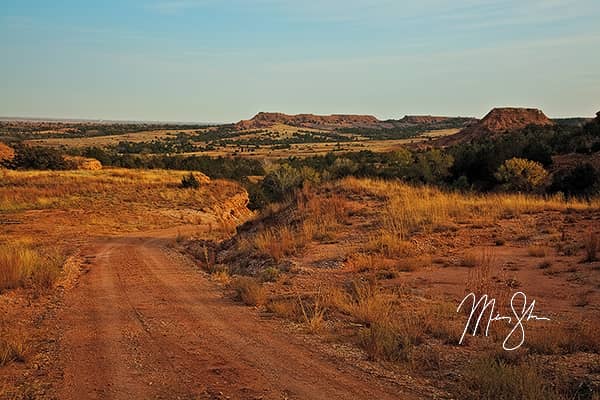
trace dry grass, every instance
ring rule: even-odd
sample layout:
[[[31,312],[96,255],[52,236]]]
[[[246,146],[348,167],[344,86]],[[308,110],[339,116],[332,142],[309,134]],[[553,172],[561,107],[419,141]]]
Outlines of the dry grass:
[[[391,258],[412,255],[415,251],[410,240],[418,233],[428,233],[457,230],[459,224],[468,224],[480,226],[489,226],[503,218],[514,218],[524,214],[554,210],[563,211],[567,209],[584,210],[600,208],[600,201],[596,199],[590,202],[575,200],[566,200],[561,197],[540,197],[517,194],[488,194],[484,195],[447,192],[431,187],[414,187],[404,183],[369,179],[361,179],[349,177],[334,184],[335,188],[363,196],[374,197],[384,203],[378,214],[379,229],[370,236],[366,249],[370,251],[377,251]]]
[[[35,269],[41,264],[41,260],[38,254],[32,250],[22,245],[5,245],[0,246],[0,290],[6,290],[24,286],[27,280]]]
[[[597,234],[593,232],[589,232],[586,236],[584,244],[585,253],[585,257],[584,262],[593,262],[598,260],[597,254],[600,247],[600,238]]]
[[[265,290],[259,281],[250,277],[237,277],[230,282],[230,287],[236,291],[236,298],[243,302],[244,304],[252,306],[260,306],[266,303],[267,298]]]
[[[296,255],[312,240],[325,241],[333,239],[336,233],[347,217],[348,211],[347,201],[340,196],[333,194],[318,197],[307,185],[296,194],[295,200],[297,209],[295,213],[299,220],[293,224],[289,222],[273,227],[260,229],[253,238],[253,244],[258,253],[273,258],[277,263],[286,257]],[[269,207],[262,213],[261,218],[266,219],[276,214],[286,205],[280,204]],[[242,251],[240,242],[238,248]],[[252,250],[250,247],[245,250]]]
[[[40,214],[41,219],[54,215],[53,221],[56,225],[56,232],[74,237],[83,230],[88,230],[94,233],[110,233],[160,228],[178,223],[199,223],[199,210],[212,208],[219,212],[223,199],[231,199],[243,193],[240,187],[235,183],[218,180],[210,181],[203,174],[195,173],[202,184],[198,190],[183,190],[178,187],[182,177],[189,172],[179,171],[146,170],[105,169],[98,171],[22,171],[0,170],[0,212],[13,214],[31,210],[51,210],[65,213],[48,213]]]
[[[389,259],[378,253],[371,253],[360,252],[349,255],[345,264],[350,271],[358,273],[396,269],[398,265],[397,261]]]
[[[600,336],[597,335],[600,328],[600,324],[596,321],[586,321],[558,322],[554,321],[552,329],[534,329],[528,330],[525,343],[531,352],[541,354],[568,354],[580,352],[600,353]]]
[[[323,308],[337,309],[361,327],[358,332],[358,343],[365,351],[370,359],[377,360],[400,361],[409,361],[413,346],[421,341],[424,330],[425,322],[423,316],[408,309],[402,310],[396,309],[394,302],[397,296],[385,293],[372,282],[354,281],[349,292],[336,288],[328,288],[323,297]]]
[[[370,325],[369,327],[361,330],[359,334],[359,343],[371,360],[403,361],[407,361],[409,357],[408,347],[408,343],[403,343],[402,338],[399,334],[397,329],[391,322],[383,322]]]
[[[546,257],[548,254],[548,249],[544,247],[540,246],[531,246],[527,248],[527,252],[529,256],[533,257],[542,258]]]
[[[368,282],[356,281],[352,283],[351,294],[346,297],[342,297],[339,303],[344,311],[348,313],[356,323],[364,324],[368,325],[376,323],[382,323],[391,319],[392,300],[382,290],[372,283]]]
[[[539,368],[527,363],[513,365],[492,357],[487,357],[476,361],[467,368],[464,375],[463,386],[460,390],[462,399],[477,399],[512,400],[516,399],[529,400],[545,400],[558,399],[559,397],[552,388],[538,372]]]
[[[280,275],[280,271],[278,268],[272,267],[268,267],[260,272],[259,277],[259,278],[261,282],[276,282]]]
[[[442,340],[444,344],[458,345],[464,326],[464,321],[458,321],[455,304],[445,303],[427,305],[421,312],[424,318],[423,323],[426,332],[436,339]]]
[[[472,292],[479,296],[486,294],[492,297],[496,297],[500,300],[501,295],[505,293],[498,293],[498,284],[492,279],[497,271],[497,261],[494,252],[489,249],[483,249],[480,254],[472,253],[468,261],[471,267],[468,274],[465,290],[468,293]]]
[[[271,312],[281,317],[295,321],[300,321],[303,315],[298,302],[296,299],[274,299],[269,301],[266,305],[267,311]]]
[[[63,255],[56,249],[46,249],[43,256],[37,251],[24,244],[14,243],[0,245],[0,291],[12,289],[19,287],[29,286],[41,290],[46,289],[51,287],[60,274],[62,266],[65,260]]]
[[[321,296],[319,292],[314,299],[312,305],[306,304],[299,295],[298,298],[298,302],[300,309],[302,313],[303,319],[308,328],[311,333],[317,333],[321,331],[324,327],[325,323],[325,315],[326,309],[323,304]]]
[[[232,278],[227,269],[220,269],[211,273],[211,280],[220,283],[224,285],[228,285],[232,282]]]
[[[318,195],[306,184],[296,196],[297,213],[302,219],[300,231],[306,240],[314,240],[323,241],[332,240],[337,232],[347,219],[350,210],[347,200],[338,194],[330,193],[323,195]]]
[[[277,315],[305,324],[310,332],[319,332],[330,322],[332,327],[344,326],[343,332],[350,335],[372,360],[385,360],[401,362],[418,369],[437,369],[442,364],[445,350],[450,352],[449,345],[456,345],[464,327],[463,315],[456,313],[456,304],[448,304],[411,292],[404,297],[396,287],[384,289],[376,285],[378,272],[397,271],[411,271],[431,265],[428,243],[423,243],[423,235],[434,234],[452,235],[457,225],[465,225],[467,229],[481,229],[496,223],[512,226],[533,219],[523,214],[551,211],[596,210],[600,205],[597,199],[589,202],[521,195],[497,194],[480,195],[451,193],[427,187],[413,187],[402,183],[348,178],[338,182],[327,184],[317,190],[304,189],[297,194],[295,206],[289,203],[267,215],[279,224],[272,228],[260,227],[249,249],[255,248],[279,262],[287,257],[296,256],[302,249],[315,247],[314,240],[339,239],[341,243],[361,241],[360,246],[344,247],[349,253],[342,274],[360,274],[371,281],[337,282],[315,296],[311,294],[296,300],[287,298],[271,299],[266,305],[267,309]],[[467,374],[476,385],[465,387],[473,398],[551,398],[554,394],[527,363],[506,362],[495,358],[482,361],[481,365]],[[510,250],[489,246],[483,249],[466,253],[462,264],[468,267],[465,291],[497,299],[498,311],[503,312],[516,281],[497,261],[495,252],[502,254]],[[582,325],[576,332],[561,331],[556,334],[539,335],[533,330],[527,332],[524,350],[533,353],[569,353],[575,351],[597,351],[598,344],[591,329]],[[530,247],[525,251],[534,257],[550,257],[555,253],[544,247]],[[368,213],[361,209],[360,218],[352,218],[357,196],[368,207]],[[531,388],[527,388],[524,380],[515,378],[520,374],[533,382]],[[357,240],[358,223],[368,231]],[[499,221],[516,217],[525,217],[514,221]],[[531,228],[527,227],[524,232],[530,233]],[[345,198],[350,193],[352,200]],[[487,374],[495,377],[488,380]]]
[[[393,308],[389,308],[386,314],[375,314],[371,321],[366,328],[361,329],[359,333],[359,343],[371,360],[381,360],[405,362],[412,362],[414,347],[422,342],[426,327],[425,315],[409,309],[401,309],[394,312]]]
[[[277,262],[278,262],[285,257],[293,255],[304,246],[305,243],[302,236],[299,235],[288,226],[278,226],[280,227],[271,228],[261,231],[254,237],[254,243],[259,253],[265,255],[272,257]]]
[[[0,366],[3,366],[11,362],[24,362],[26,353],[28,349],[27,343],[23,335],[19,334],[12,334],[12,335],[5,337],[0,338]]]
[[[394,232],[384,229],[380,229],[377,233],[371,236],[366,246],[366,250],[379,252],[387,257],[391,257],[391,258],[408,256],[412,255],[414,251],[412,243],[398,238]]]
[[[431,187],[414,187],[404,183],[370,179],[361,179],[349,177],[336,183],[338,187],[355,193],[371,195],[388,200],[385,218],[389,219],[388,223],[400,236],[409,235],[413,230],[424,229],[430,230],[445,226],[451,221],[459,222],[466,220],[472,223],[479,221],[485,224],[492,223],[499,218],[508,217],[517,217],[525,213],[549,211],[563,211],[570,209],[580,211],[600,208],[600,200],[585,201],[574,199],[566,200],[560,196],[545,197],[519,194],[470,194],[447,192]]]

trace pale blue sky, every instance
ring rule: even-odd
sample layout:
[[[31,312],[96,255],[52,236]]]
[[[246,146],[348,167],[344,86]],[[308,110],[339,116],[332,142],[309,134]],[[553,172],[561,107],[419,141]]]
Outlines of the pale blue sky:
[[[413,0],[142,0],[66,1],[0,0],[0,116],[65,117],[186,121],[236,121],[260,111],[373,114],[381,118],[399,118],[406,114],[431,114],[481,116],[493,106],[538,106],[551,116],[590,116],[600,109],[600,0]]]

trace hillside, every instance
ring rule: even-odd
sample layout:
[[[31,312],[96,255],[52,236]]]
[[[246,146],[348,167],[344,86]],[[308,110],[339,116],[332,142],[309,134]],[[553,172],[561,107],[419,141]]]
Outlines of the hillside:
[[[450,127],[462,127],[478,121],[473,118],[451,117],[424,115],[408,115],[399,120],[391,119],[383,121],[371,115],[344,115],[340,114],[324,116],[311,114],[305,114],[291,115],[280,113],[261,112],[249,120],[242,120],[235,125],[236,130],[245,130],[270,128],[276,125],[285,125],[302,128],[309,128],[327,130],[334,130],[354,128],[375,129],[383,129],[404,128],[416,126],[430,126],[434,129],[441,125],[440,129],[444,129]]]
[[[487,136],[491,136],[522,129],[528,126],[550,126],[555,124],[540,109],[520,108],[494,108],[478,123],[471,125],[454,135],[442,138],[436,141],[435,144],[446,146],[468,141]]]
[[[10,147],[1,142],[0,143],[0,164],[5,161],[9,161],[13,159],[14,155],[14,150]]]
[[[407,385],[424,398],[499,399],[487,396],[483,388],[492,373],[510,382],[512,376],[536,369],[535,384],[560,393],[535,399],[573,398],[573,382],[599,382],[598,361],[597,310],[593,309],[600,295],[595,289],[600,275],[599,262],[582,263],[587,235],[597,231],[599,203],[504,194],[476,195],[444,192],[430,187],[415,187],[401,182],[350,178],[302,189],[296,196],[241,226],[231,239],[218,243],[188,241],[188,250],[214,279],[229,285],[231,295],[264,314],[288,322],[297,331],[304,329],[331,345],[327,353],[350,364],[363,366],[376,375],[384,372],[401,386]],[[552,322],[530,321],[524,346],[513,354],[501,351],[507,327],[499,324],[491,328],[489,337],[471,337],[457,347],[467,316],[455,310],[466,292],[485,293],[499,300],[498,307],[504,311],[510,294],[519,289],[534,297],[540,314],[552,312]],[[409,370],[410,384],[402,378]]]

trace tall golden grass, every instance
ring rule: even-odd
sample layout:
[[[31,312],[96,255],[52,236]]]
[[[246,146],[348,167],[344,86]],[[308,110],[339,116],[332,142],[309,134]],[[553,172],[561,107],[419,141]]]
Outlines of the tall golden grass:
[[[402,182],[371,179],[361,179],[349,177],[335,183],[334,188],[369,197],[374,197],[383,202],[383,207],[379,211],[380,230],[370,238],[369,249],[376,249],[390,257],[407,255],[410,250],[409,241],[414,234],[421,232],[426,233],[457,229],[456,224],[463,223],[491,225],[501,218],[517,217],[523,214],[549,211],[582,210],[600,209],[600,198],[587,201],[575,199],[565,199],[561,196],[539,196],[520,194],[480,194],[449,192],[427,186],[415,187]]]
[[[0,244],[0,291],[2,291],[26,286],[30,286],[37,289],[45,289],[51,287],[60,274],[64,259],[59,251],[52,249],[46,250],[44,255],[24,244]]]
[[[106,169],[97,171],[24,171],[0,170],[0,211],[15,211],[31,209],[59,208],[89,205],[90,201],[108,203],[115,199],[123,202],[140,203],[140,193],[144,192],[144,201],[154,203],[195,203],[201,205],[205,202],[206,190],[188,191],[177,190],[185,171],[144,170]],[[200,180],[206,184],[209,179],[198,173]],[[232,186],[224,184],[223,191]]]
[[[341,196],[334,194],[317,195],[310,187],[306,186],[296,194],[295,201],[296,208],[293,221],[282,221],[279,225],[270,227],[261,227],[253,238],[254,248],[261,254],[270,256],[278,263],[283,257],[295,255],[307,245],[312,240],[320,241],[333,239],[340,228],[345,222],[349,212],[347,200]],[[266,219],[286,208],[280,204],[271,207],[264,211],[260,218]],[[239,248],[244,244],[239,242]]]
[[[408,228],[447,222],[449,220],[459,220],[466,219],[471,221],[475,218],[482,218],[490,222],[497,218],[505,216],[517,216],[525,213],[547,211],[563,211],[567,209],[582,210],[596,209],[600,208],[600,199],[593,199],[588,201],[576,199],[566,199],[560,195],[550,196],[498,193],[484,194],[448,192],[429,186],[416,187],[397,181],[388,181],[372,179],[361,179],[350,177],[336,183],[336,187],[356,193],[375,196],[388,200],[392,211],[404,216],[404,220],[400,226],[404,226]]]

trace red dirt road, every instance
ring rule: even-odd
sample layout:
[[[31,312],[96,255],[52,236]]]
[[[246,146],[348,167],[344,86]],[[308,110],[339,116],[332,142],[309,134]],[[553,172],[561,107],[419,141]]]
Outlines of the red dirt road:
[[[224,298],[221,290],[208,280],[184,257],[168,249],[167,242],[156,235],[152,237],[135,237],[107,239],[91,246],[86,254],[92,260],[89,271],[81,277],[79,285],[67,294],[59,319],[63,331],[59,363],[64,377],[56,395],[61,399],[283,399],[403,399],[416,397],[402,392],[397,387],[342,362],[330,359],[288,333],[276,322],[260,318],[255,311]]]

